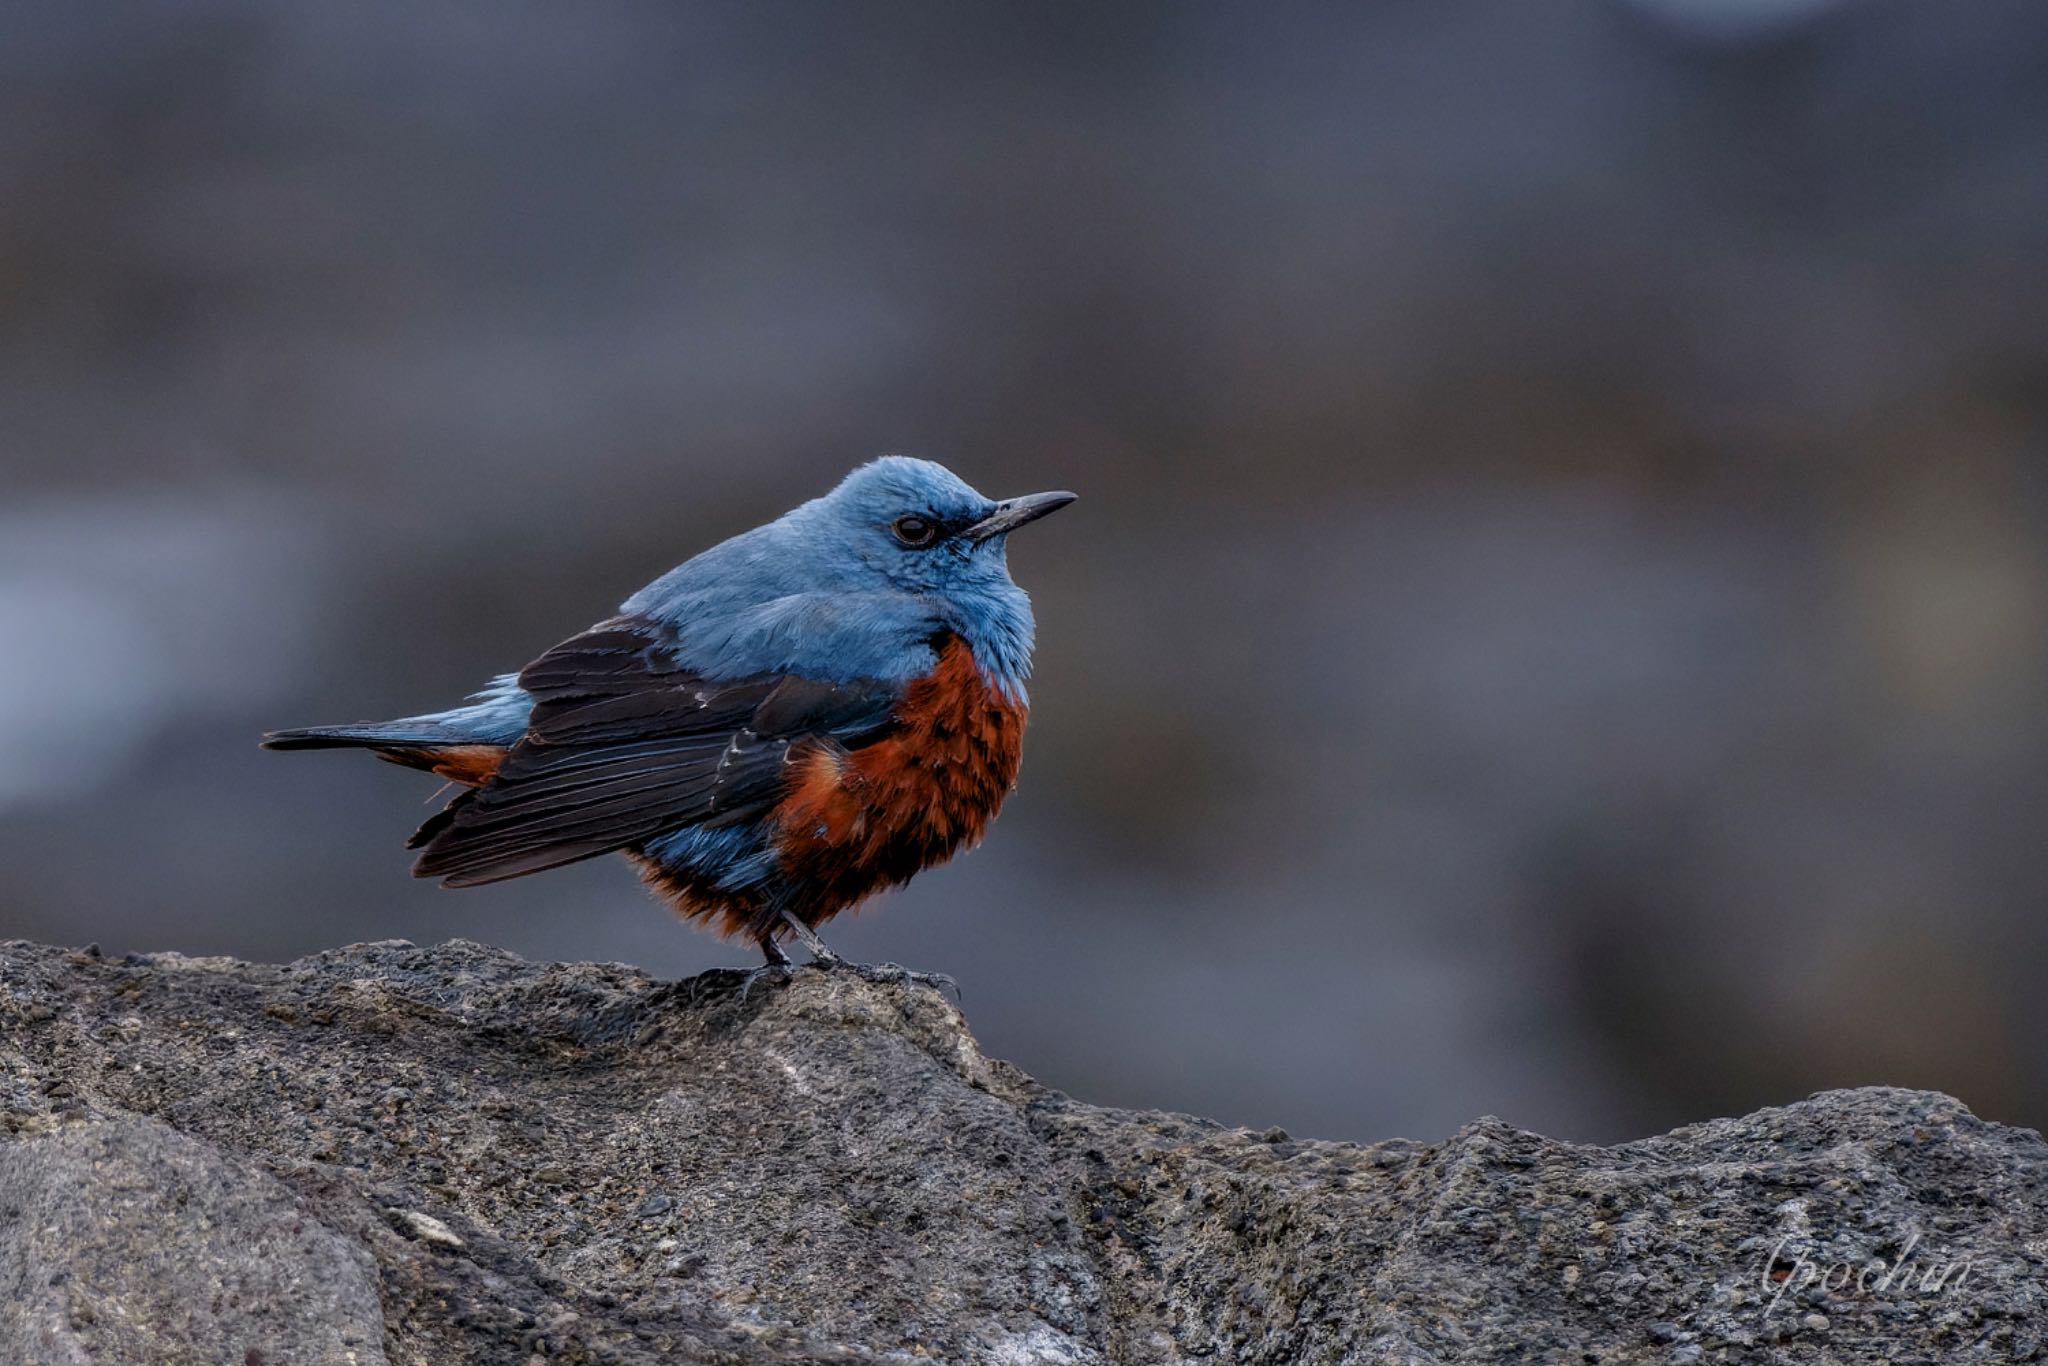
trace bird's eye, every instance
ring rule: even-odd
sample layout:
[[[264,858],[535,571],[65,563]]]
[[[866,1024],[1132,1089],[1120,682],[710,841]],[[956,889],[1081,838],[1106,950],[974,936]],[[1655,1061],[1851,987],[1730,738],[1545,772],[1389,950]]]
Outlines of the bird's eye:
[[[891,525],[892,534],[905,546],[919,548],[930,545],[936,537],[938,528],[927,518],[915,515],[908,515],[897,518]]]

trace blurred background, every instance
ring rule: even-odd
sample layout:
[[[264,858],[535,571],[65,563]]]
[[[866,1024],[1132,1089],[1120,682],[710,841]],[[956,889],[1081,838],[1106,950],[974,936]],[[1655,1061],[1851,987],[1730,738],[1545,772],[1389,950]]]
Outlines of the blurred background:
[[[2048,9],[2032,0],[1384,0],[1376,4],[862,5],[260,0],[13,0],[0,33],[0,936],[282,959],[357,939],[474,937],[531,956],[627,960],[669,977],[753,959],[672,921],[616,859],[463,894],[410,881],[401,847],[435,782],[361,756],[260,754],[260,730],[431,710],[532,657],[683,557],[816,494],[872,453],[929,454],[996,495],[1064,485],[1085,499],[1012,547],[1041,619],[1034,727],[1021,786],[985,848],[832,927],[842,952],[955,973],[984,1046],[1078,1096],[1337,1138],[1438,1137],[1484,1112],[1568,1138],[1610,1141],[1849,1083],[1942,1087],[2002,1121],[2048,1122],[2048,459]]]

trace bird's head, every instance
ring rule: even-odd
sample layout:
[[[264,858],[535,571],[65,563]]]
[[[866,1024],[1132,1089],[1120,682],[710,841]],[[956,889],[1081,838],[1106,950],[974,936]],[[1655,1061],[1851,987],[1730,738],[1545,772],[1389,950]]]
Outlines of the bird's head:
[[[980,596],[1014,589],[1007,567],[1006,544],[1009,533],[1074,501],[1074,494],[1060,490],[995,501],[978,492],[939,463],[902,456],[885,456],[856,468],[834,490],[808,507],[818,530],[827,531],[836,553],[859,566],[854,575],[879,578],[890,588],[971,603]]]
[[[1050,492],[1003,500],[988,499],[937,463],[893,455],[857,467],[833,491],[689,560],[627,599],[620,610],[676,626],[684,664],[716,678],[794,669],[820,679],[891,677],[930,663],[925,646],[936,629],[951,630],[965,639],[988,678],[1020,699],[1035,633],[1028,598],[1009,576],[1005,552],[1008,533],[1073,501],[1073,493]]]

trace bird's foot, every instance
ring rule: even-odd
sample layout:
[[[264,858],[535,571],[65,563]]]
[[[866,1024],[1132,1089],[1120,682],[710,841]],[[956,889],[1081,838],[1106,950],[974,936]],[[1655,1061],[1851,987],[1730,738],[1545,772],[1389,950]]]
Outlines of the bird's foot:
[[[755,985],[766,978],[785,986],[793,979],[794,969],[788,960],[777,962],[770,962],[746,972],[742,978],[738,999],[740,1003],[744,1004]]]
[[[950,991],[959,999],[962,992],[956,979],[947,974],[916,971],[892,962],[876,963],[857,963],[834,955],[828,960],[817,961],[816,965],[829,970],[846,972],[872,982],[905,986],[918,985],[941,991]]]
[[[872,964],[856,963],[844,958],[824,944],[811,927],[786,910],[780,915],[811,956],[812,965],[826,970],[849,972],[865,980],[907,986],[914,984],[942,991],[950,990],[960,999],[961,993],[957,981],[948,975],[916,972],[895,963]]]

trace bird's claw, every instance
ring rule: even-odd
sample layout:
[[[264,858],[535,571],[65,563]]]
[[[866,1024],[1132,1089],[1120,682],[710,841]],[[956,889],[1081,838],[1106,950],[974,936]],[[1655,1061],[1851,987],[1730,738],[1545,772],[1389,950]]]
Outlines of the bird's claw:
[[[942,994],[949,989],[956,998],[956,1003],[964,1003],[964,995],[958,981],[949,974],[919,972],[903,969],[905,983],[924,986]]]
[[[744,1004],[755,984],[764,978],[773,978],[786,986],[793,978],[794,968],[786,962],[780,963],[769,963],[745,972],[742,978],[738,999],[740,1003]]]
[[[916,971],[892,962],[873,964],[852,962],[833,954],[828,958],[814,960],[814,965],[833,971],[848,972],[867,981],[905,986],[918,985],[941,991],[950,990],[958,999],[962,993],[957,980],[948,974]]]
[[[891,983],[906,986],[917,984],[937,990],[951,989],[956,997],[960,996],[959,984],[948,975],[915,972],[895,963],[869,964],[851,962],[830,949],[802,919],[785,909],[780,912],[780,918],[811,957],[811,965],[827,971],[847,971],[868,981]],[[764,941],[764,948],[774,945],[771,939]]]

